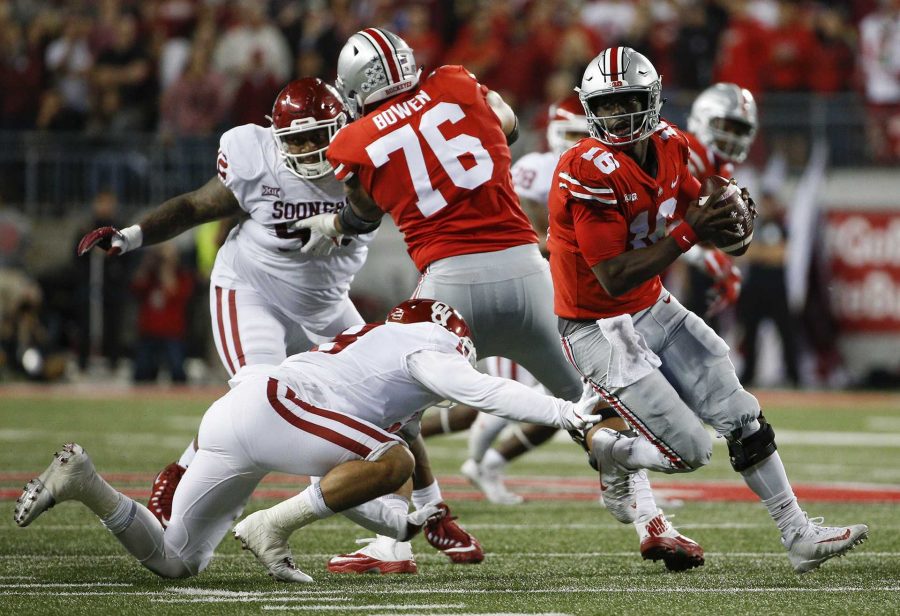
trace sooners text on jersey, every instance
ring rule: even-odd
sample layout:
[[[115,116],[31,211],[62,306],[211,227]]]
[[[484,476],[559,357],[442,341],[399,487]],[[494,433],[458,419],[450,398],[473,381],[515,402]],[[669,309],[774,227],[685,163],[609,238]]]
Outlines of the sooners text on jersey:
[[[618,297],[611,297],[603,288],[591,269],[595,265],[630,250],[644,248],[665,237],[668,227],[683,216],[689,201],[697,199],[700,184],[690,173],[687,166],[688,146],[682,131],[661,121],[656,131],[648,138],[658,160],[657,177],[650,177],[626,153],[609,148],[592,138],[585,139],[563,154],[557,166],[549,199],[550,223],[549,243],[551,271],[555,290],[555,312],[562,317],[572,319],[596,319],[637,312],[654,304],[662,286],[659,277],[655,276]]]
[[[435,260],[465,254],[495,251],[538,241],[536,236],[514,193],[510,177],[510,152],[498,119],[486,101],[487,89],[461,66],[445,66],[436,70],[412,92],[390,99],[364,117],[339,130],[328,150],[327,155],[339,180],[346,181],[355,174],[368,194],[391,216],[405,237],[409,252],[420,272]]]
[[[314,289],[346,285],[364,264],[368,246],[375,234],[363,235],[336,251],[327,259],[303,255],[300,250],[309,232],[289,231],[289,223],[321,213],[340,211],[346,204],[343,186],[330,175],[317,180],[301,180],[291,173],[284,164],[270,129],[250,124],[234,128],[222,134],[217,162],[218,175],[223,184],[233,192],[241,208],[250,215],[241,221],[229,236],[229,242],[234,242],[243,262],[277,277],[304,278],[303,283]],[[297,268],[298,262],[303,262],[304,268]]]

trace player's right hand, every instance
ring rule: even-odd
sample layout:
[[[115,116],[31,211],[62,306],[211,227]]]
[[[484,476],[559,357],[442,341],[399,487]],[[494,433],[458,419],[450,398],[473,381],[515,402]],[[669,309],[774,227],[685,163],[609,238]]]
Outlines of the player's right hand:
[[[717,207],[701,207],[695,202],[689,206],[684,218],[685,222],[691,226],[698,238],[702,241],[711,241],[716,239],[720,242],[727,240],[737,241],[742,238],[734,230],[734,218],[737,214],[737,206],[733,204]],[[718,195],[714,192],[710,199],[711,200]]]
[[[126,243],[125,239],[120,230],[111,226],[106,226],[95,229],[85,235],[80,241],[77,248],[77,255],[82,256],[96,246],[107,252],[110,256],[121,254]]]
[[[446,514],[446,509],[439,507],[440,501],[434,501],[426,504],[411,513],[407,514],[407,530],[406,537],[397,539],[403,541],[408,541],[422,530],[427,523],[438,520]]]
[[[589,394],[586,389],[581,398],[577,403],[568,403],[559,414],[559,427],[566,430],[582,430],[602,421],[603,417],[599,414],[594,414],[595,409],[600,401],[600,395],[592,390]]]
[[[336,215],[332,213],[325,213],[298,220],[291,224],[291,231],[305,228],[310,230],[310,237],[300,250],[302,254],[317,256],[326,256],[339,246],[343,237],[336,227]]]

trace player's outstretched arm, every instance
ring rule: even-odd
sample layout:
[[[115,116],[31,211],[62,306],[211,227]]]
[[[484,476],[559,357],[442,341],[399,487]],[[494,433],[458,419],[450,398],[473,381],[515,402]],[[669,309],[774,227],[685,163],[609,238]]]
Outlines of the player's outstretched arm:
[[[217,177],[212,177],[205,185],[194,191],[173,197],[142,218],[138,224],[120,230],[113,227],[105,227],[96,229],[85,235],[79,243],[77,252],[80,257],[96,245],[111,255],[121,254],[145,245],[156,244],[176,236],[189,229],[204,223],[241,214],[241,207],[234,195]]]
[[[511,380],[480,373],[460,354],[428,350],[415,353],[406,360],[411,376],[425,388],[444,398],[508,419],[566,429],[580,429],[601,421],[601,416],[592,414],[597,399],[584,400],[574,403],[539,393],[520,383]]]

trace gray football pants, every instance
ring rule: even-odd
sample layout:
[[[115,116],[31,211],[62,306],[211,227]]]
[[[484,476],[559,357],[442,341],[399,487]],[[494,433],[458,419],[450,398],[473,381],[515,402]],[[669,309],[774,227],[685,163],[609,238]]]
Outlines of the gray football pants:
[[[702,423],[710,424],[719,435],[726,435],[752,422],[759,416],[760,408],[757,399],[742,388],[728,355],[728,346],[701,318],[683,307],[673,296],[664,290],[653,306],[631,316],[634,339],[626,340],[604,333],[601,321],[584,325],[569,322],[562,342],[578,370],[590,380],[607,400],[638,432],[656,446],[667,460],[667,466],[651,469],[666,472],[690,471],[708,463],[712,452],[712,442]]]
[[[458,256],[440,260],[430,264],[422,275],[413,297],[435,299],[445,302],[461,313],[472,331],[478,357],[502,356],[520,364],[557,397],[573,401],[580,398],[583,388],[580,376],[567,361],[562,351],[553,308],[553,290],[547,261],[541,257],[536,244],[528,244],[499,251]]]

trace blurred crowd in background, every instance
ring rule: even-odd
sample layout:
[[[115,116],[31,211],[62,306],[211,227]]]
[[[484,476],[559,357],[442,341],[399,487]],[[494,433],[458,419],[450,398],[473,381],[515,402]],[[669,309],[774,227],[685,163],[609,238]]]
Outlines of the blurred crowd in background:
[[[483,0],[0,0],[0,131],[98,136],[152,134],[163,143],[195,138],[215,138],[230,127],[247,123],[265,124],[276,93],[292,78],[310,75],[333,81],[338,51],[349,36],[363,27],[381,25],[405,37],[426,72],[442,64],[462,64],[508,100],[533,135],[540,135],[547,105],[571,92],[588,61],[609,45],[629,45],[651,57],[662,76],[665,97],[688,101],[713,81],[731,81],[750,89],[763,105],[770,95],[799,92],[825,98],[855,93],[865,107],[869,163],[891,165],[900,161],[900,0],[515,0],[494,2]],[[138,251],[121,259],[74,258],[74,245],[85,230],[108,224],[122,226],[132,221],[116,209],[127,180],[92,186],[91,201],[81,204],[83,227],[60,241],[72,249],[72,260],[31,276],[23,263],[32,221],[15,210],[0,207],[0,373],[44,380],[72,377],[72,366],[88,371],[92,355],[103,359],[107,370],[116,371],[120,358],[130,357],[130,375],[137,381],[156,381],[160,365],[167,366],[171,382],[188,381],[184,363],[188,355],[216,367],[208,333],[207,279],[222,228],[203,229],[188,242]],[[796,365],[796,341],[785,339],[784,380],[789,385],[803,384]],[[381,307],[363,297],[356,297],[364,317],[376,317]],[[0,187],[0,205],[21,189]],[[209,157],[200,177],[212,177],[214,160]],[[182,192],[196,187],[193,179],[182,182]],[[128,154],[112,152],[116,165]]]

